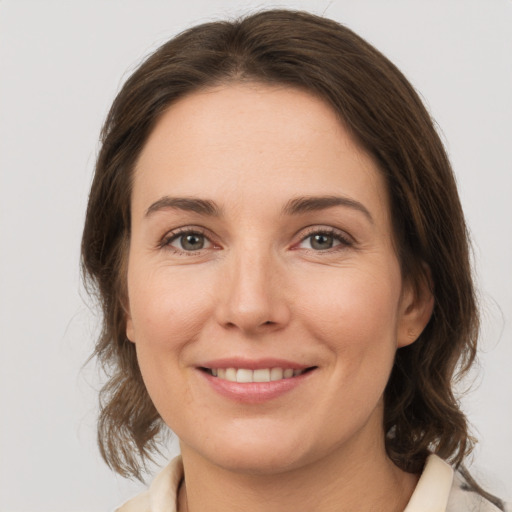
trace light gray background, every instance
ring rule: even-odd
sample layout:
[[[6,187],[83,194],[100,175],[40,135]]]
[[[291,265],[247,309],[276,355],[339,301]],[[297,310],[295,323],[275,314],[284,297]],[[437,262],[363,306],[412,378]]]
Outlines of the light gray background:
[[[508,499],[512,498],[512,370],[512,150],[512,2],[508,0],[360,0],[249,2],[223,0],[149,1],[0,1],[0,322],[1,344],[0,375],[0,512],[108,511],[141,488],[113,476],[100,459],[95,444],[96,391],[100,384],[94,365],[80,368],[91,351],[98,324],[93,311],[84,303],[79,276],[79,241],[101,123],[119,86],[143,56],[177,32],[199,22],[269,6],[291,6],[325,14],[353,28],[391,58],[419,90],[440,126],[454,165],[475,246],[475,262],[485,318],[480,368],[472,394],[462,401],[481,441],[475,455],[474,472],[488,488]]]

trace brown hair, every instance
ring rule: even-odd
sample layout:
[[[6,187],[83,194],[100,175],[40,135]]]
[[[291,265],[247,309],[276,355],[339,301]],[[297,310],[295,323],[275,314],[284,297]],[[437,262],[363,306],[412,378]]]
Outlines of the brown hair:
[[[262,12],[231,22],[212,22],[189,29],[163,45],[142,64],[127,81],[113,103],[102,132],[102,142],[90,195],[82,242],[83,274],[97,291],[103,310],[103,328],[94,352],[110,375],[100,395],[99,442],[102,456],[113,469],[123,475],[141,476],[141,463],[157,449],[157,435],[164,425],[142,382],[133,344],[126,339],[123,303],[126,297],[126,259],[130,235],[130,200],[133,166],[153,127],[166,108],[180,97],[202,88],[233,81],[247,80],[287,85],[309,91],[330,104],[363,147],[375,158],[388,184],[397,251],[405,277],[415,283],[430,282],[436,299],[432,319],[416,342],[397,351],[395,364],[385,392],[384,428],[388,455],[400,469],[419,473],[430,450],[459,466],[472,446],[466,420],[452,391],[454,376],[467,370],[475,358],[478,318],[469,258],[467,231],[450,163],[430,116],[409,82],[389,60],[349,29],[333,21],[303,12],[276,10]]]

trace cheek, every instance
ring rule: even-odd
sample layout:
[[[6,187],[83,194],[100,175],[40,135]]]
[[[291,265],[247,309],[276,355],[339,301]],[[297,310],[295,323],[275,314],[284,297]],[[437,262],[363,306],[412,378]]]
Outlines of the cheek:
[[[133,341],[139,344],[150,345],[156,350],[175,350],[176,347],[194,339],[198,335],[205,318],[211,315],[213,296],[205,285],[209,281],[196,273],[165,267],[146,273],[128,273],[128,288],[131,322],[133,326]]]
[[[326,345],[334,355],[338,366],[345,374],[361,372],[368,374],[375,372],[387,372],[396,352],[396,343],[398,312],[401,291],[399,270],[391,265],[386,274],[367,270],[337,269],[324,278],[318,276],[312,281],[314,289],[298,291],[300,296],[305,298],[299,305],[301,310],[298,316],[302,318],[306,330],[319,341]]]
[[[185,363],[187,351],[199,339],[205,323],[212,313],[212,294],[204,287],[206,279],[195,272],[194,279],[189,278],[186,271],[169,267],[163,267],[147,272],[133,270],[128,272],[128,289],[132,330],[130,339],[135,342],[137,358],[144,382],[151,399],[167,424],[176,416],[176,411],[180,411],[193,400],[186,376],[187,368]]]
[[[399,285],[399,279],[382,278],[382,274],[366,272],[362,270],[352,270],[336,269],[322,279],[322,276],[316,276],[316,279],[311,279],[307,289],[299,292],[304,310],[309,312],[308,316],[318,321],[318,328],[334,334],[338,329],[342,331],[349,328],[356,328],[358,332],[363,338],[379,325],[389,328],[396,326],[396,322],[401,289]]]

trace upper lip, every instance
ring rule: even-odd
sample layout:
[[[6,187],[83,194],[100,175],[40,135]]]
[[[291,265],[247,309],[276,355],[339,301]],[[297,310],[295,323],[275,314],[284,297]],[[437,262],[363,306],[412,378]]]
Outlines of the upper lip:
[[[220,359],[211,360],[203,362],[196,366],[200,368],[218,369],[221,368],[240,368],[253,370],[271,368],[277,368],[288,369],[301,370],[314,366],[312,365],[307,365],[292,361],[283,359],[275,358],[248,359],[244,358],[218,358]]]

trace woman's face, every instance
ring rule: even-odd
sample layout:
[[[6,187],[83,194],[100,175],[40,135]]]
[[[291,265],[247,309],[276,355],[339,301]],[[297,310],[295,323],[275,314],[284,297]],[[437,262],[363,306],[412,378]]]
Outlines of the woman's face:
[[[371,157],[361,150],[330,108],[319,99],[295,89],[254,84],[234,84],[191,94],[170,107],[155,127],[136,164],[132,201],[132,228],[129,253],[127,337],[135,343],[141,371],[150,396],[163,419],[179,437],[183,451],[230,470],[257,472],[279,472],[312,463],[329,455],[355,453],[382,444],[383,395],[397,347],[413,342],[429,319],[431,299],[420,304],[402,277],[394,248],[388,196],[383,178]]]

